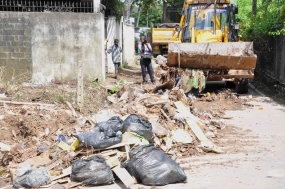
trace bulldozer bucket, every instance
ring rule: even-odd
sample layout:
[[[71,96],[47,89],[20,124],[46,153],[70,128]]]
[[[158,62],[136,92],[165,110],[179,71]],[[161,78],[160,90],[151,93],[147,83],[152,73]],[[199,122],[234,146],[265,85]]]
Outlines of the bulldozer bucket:
[[[229,42],[227,43],[170,43],[168,47],[168,58],[167,65],[171,67],[177,67],[193,69],[199,69],[222,70],[230,70],[234,69],[239,70],[251,70],[255,69],[256,65],[257,56],[253,53],[253,42]]]

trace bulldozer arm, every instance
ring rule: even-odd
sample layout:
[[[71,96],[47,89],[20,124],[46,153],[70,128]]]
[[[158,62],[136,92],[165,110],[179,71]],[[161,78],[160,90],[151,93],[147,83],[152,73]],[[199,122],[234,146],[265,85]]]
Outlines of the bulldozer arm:
[[[168,47],[168,58],[167,65],[171,67],[176,67],[192,69],[211,70],[244,70],[246,74],[248,70],[251,72],[255,69],[256,65],[257,56],[253,53],[253,42],[232,42],[224,43],[218,42],[220,43],[170,43]]]

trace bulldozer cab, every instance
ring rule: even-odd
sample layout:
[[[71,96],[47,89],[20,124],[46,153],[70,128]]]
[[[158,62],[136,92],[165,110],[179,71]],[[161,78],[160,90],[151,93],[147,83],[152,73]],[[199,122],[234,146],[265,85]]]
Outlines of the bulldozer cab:
[[[238,29],[235,24],[235,15],[237,8],[232,5],[206,5],[208,4],[202,5],[190,5],[185,11],[184,16],[185,14],[182,32],[182,37],[181,41],[184,42],[200,43],[211,42],[219,42],[238,41],[238,37],[237,30]]]

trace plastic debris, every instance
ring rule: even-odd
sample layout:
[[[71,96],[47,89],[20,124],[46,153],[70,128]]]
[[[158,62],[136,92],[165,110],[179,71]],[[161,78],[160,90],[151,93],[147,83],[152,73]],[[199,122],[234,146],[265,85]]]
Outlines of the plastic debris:
[[[130,174],[136,178],[138,182],[147,185],[154,186],[158,186],[181,182],[185,182],[187,178],[185,174],[183,169],[173,160],[168,157],[165,153],[151,145],[141,145],[143,146],[138,146],[131,150],[129,153],[131,159],[121,165],[126,168]]]
[[[28,171],[24,174],[16,178],[13,182],[13,187],[15,188],[19,188],[23,187],[28,188],[36,188],[47,184],[51,182],[51,177],[49,173],[46,168],[42,167],[40,167],[40,168]]]
[[[81,182],[88,185],[97,185],[108,184],[114,181],[113,173],[112,172],[110,168],[104,159],[98,156],[93,156],[86,159],[75,160],[72,165],[72,167],[71,180]]]
[[[150,142],[152,142],[154,138],[154,136],[152,130],[152,125],[149,121],[144,119],[140,116],[135,114],[131,114],[131,115],[127,117],[124,121],[123,132],[134,132],[142,136]]]

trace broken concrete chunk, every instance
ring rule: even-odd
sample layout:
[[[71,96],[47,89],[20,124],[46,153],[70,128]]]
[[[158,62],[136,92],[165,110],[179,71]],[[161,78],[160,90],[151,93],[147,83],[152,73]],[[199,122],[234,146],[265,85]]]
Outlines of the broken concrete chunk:
[[[117,115],[112,109],[109,109],[100,111],[96,114],[92,115],[92,121],[97,122],[95,123],[102,122],[109,120],[112,117]]]
[[[150,120],[148,121],[152,124],[153,132],[154,132],[156,136],[161,137],[166,136],[168,133],[168,131],[156,121],[152,120]]]
[[[168,63],[167,62],[167,58],[163,57],[165,56],[159,55],[156,57],[156,63],[159,65]]]
[[[212,119],[211,122],[212,125],[220,129],[223,129],[225,126],[224,122],[220,120],[216,120]]]
[[[10,146],[0,142],[0,151],[5,152],[12,150],[11,149],[11,147]]]
[[[108,95],[107,100],[114,104],[118,103],[118,99],[115,94],[113,95],[109,96]]]
[[[173,141],[180,143],[182,143],[189,144],[193,142],[193,140],[190,134],[184,130],[182,129],[176,129],[178,130],[174,130],[171,132]]]
[[[214,133],[209,131],[210,132],[208,132],[205,134],[206,136],[211,138],[215,138],[216,136]]]
[[[128,92],[124,92],[120,98],[119,101],[123,101],[128,99],[129,93]]]

